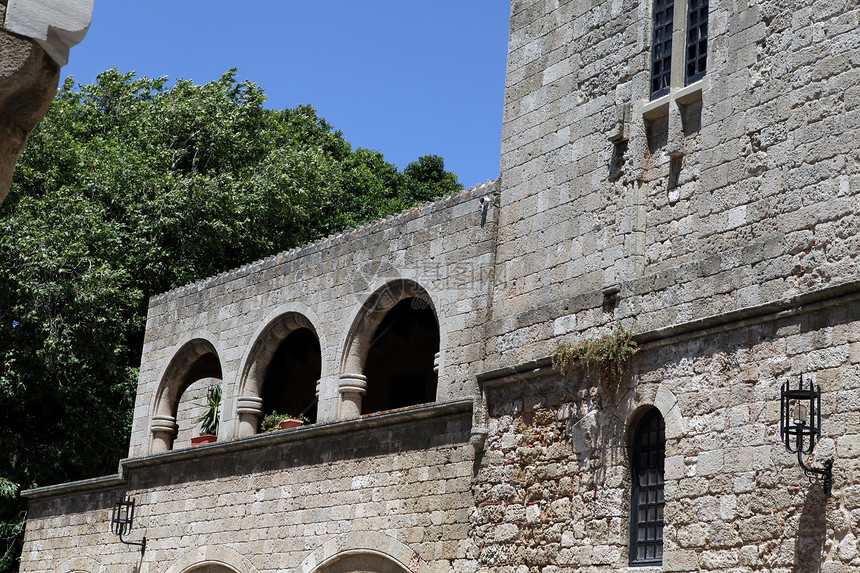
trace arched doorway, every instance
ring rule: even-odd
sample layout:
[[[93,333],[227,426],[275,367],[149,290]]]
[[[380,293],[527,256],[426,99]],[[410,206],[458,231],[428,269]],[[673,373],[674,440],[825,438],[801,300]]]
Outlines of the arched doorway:
[[[385,556],[375,553],[351,553],[335,559],[326,564],[316,572],[319,573],[409,573],[406,569],[399,564]]]

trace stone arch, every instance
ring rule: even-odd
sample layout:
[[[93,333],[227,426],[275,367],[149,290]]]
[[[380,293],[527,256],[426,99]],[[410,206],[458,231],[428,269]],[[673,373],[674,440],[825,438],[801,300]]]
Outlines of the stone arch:
[[[98,563],[92,559],[87,557],[77,557],[65,561],[60,567],[56,569],[56,573],[97,573],[100,571],[100,567]]]
[[[176,418],[180,397],[194,382],[206,378],[221,380],[224,376],[218,351],[210,340],[200,337],[188,341],[175,352],[163,375],[153,403],[151,426],[152,437],[150,450],[153,454],[171,450],[178,426]]]
[[[666,382],[660,382],[658,386],[644,387],[640,388],[638,394],[642,394],[637,401],[635,397],[638,393],[628,392],[618,410],[619,417],[623,422],[626,429],[626,443],[629,444],[632,439],[632,433],[641,418],[652,408],[658,409],[664,420],[667,440],[684,437],[686,430],[686,421],[681,413],[677,398],[671,390]]]
[[[304,413],[315,423],[319,393],[319,381],[322,375],[322,342],[313,323],[304,313],[288,310],[280,313],[266,323],[255,336],[254,342],[245,358],[239,385],[239,392],[237,400],[237,436],[246,437],[257,433],[260,421],[264,413],[278,408],[281,413],[299,414]],[[282,400],[277,400],[271,388],[274,367],[281,370],[283,375],[292,368],[296,370],[299,380],[294,392]],[[309,354],[305,359],[290,357],[296,352]]]
[[[376,573],[429,573],[429,565],[420,558],[418,554],[405,544],[381,532],[354,532],[343,536],[333,537],[318,547],[295,568],[295,573],[362,573],[369,571]]]
[[[402,565],[384,555],[375,552],[361,551],[343,553],[335,557],[321,566],[317,571],[319,573],[410,573]]]
[[[231,548],[224,546],[205,546],[195,548],[183,554],[165,573],[256,573],[257,571],[248,559]]]
[[[398,279],[384,284],[366,299],[354,317],[344,347],[338,391],[341,397],[339,418],[343,419],[357,416],[363,413],[407,406],[437,400],[438,377],[443,335],[434,301],[426,290],[416,282],[406,279]],[[368,392],[368,374],[381,387],[386,388],[387,395],[369,399],[367,404],[362,404]],[[410,388],[404,383],[398,385],[398,380],[409,380]],[[380,369],[376,367],[383,362],[387,363]],[[385,355],[374,356],[377,352]]]

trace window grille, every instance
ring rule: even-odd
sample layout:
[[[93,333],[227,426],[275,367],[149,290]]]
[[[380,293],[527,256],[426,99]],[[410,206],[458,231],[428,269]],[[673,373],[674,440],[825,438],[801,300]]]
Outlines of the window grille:
[[[662,563],[663,543],[664,477],[665,442],[665,425],[662,417],[657,409],[653,409],[641,420],[634,437],[632,455],[632,489],[630,543],[630,565],[658,565]]]
[[[671,79],[671,67],[672,45],[674,0],[654,0],[653,11],[653,28],[651,86],[651,97],[655,98],[668,93]]]
[[[708,0],[688,0],[687,26],[686,59],[685,85],[697,80],[705,75],[707,64],[708,16]]]

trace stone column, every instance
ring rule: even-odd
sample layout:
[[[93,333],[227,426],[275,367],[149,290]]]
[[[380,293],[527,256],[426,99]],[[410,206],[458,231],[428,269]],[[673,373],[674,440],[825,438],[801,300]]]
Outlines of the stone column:
[[[237,411],[239,423],[238,432],[238,437],[240,438],[252,436],[256,434],[261,419],[263,414],[263,402],[262,398],[251,396],[246,396],[238,398]]]
[[[354,373],[340,374],[339,391],[341,396],[340,411],[339,419],[345,419],[357,417],[361,415],[361,405],[362,397],[366,394],[367,384],[365,375]]]
[[[151,449],[150,453],[153,454],[163,453],[172,449],[173,441],[177,431],[178,426],[173,416],[165,415],[155,415],[152,419],[151,427],[152,439]]]

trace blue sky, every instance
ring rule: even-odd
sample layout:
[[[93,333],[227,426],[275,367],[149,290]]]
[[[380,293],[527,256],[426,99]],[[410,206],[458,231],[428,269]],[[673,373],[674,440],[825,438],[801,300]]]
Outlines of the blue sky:
[[[466,187],[498,177],[506,51],[510,4],[507,0],[267,0],[148,0],[142,3],[125,0],[96,0],[92,25],[83,42],[71,50],[69,63],[62,71],[62,79],[71,74],[80,83],[91,82],[98,73],[112,67],[150,77],[187,78],[199,84],[219,78],[227,69],[238,67],[238,79],[248,79],[262,86],[268,96],[267,107],[279,109],[309,103],[355,146],[377,149],[400,168],[424,154],[440,154]]]

